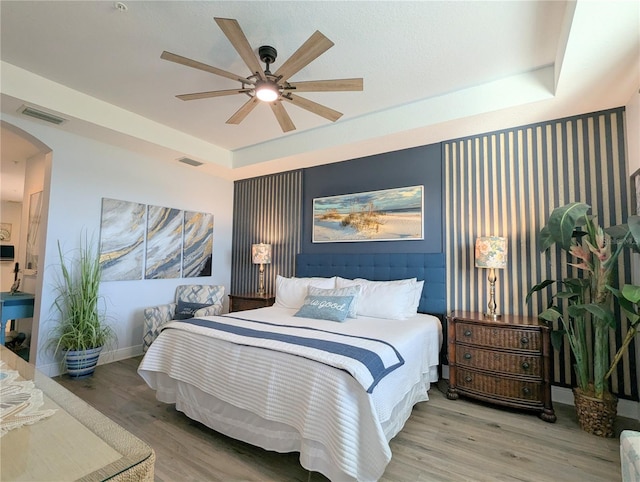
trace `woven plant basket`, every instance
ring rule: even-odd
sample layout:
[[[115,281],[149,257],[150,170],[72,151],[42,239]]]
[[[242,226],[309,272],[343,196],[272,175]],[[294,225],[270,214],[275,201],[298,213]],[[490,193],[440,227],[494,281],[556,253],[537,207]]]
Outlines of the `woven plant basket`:
[[[618,399],[613,395],[607,392],[602,400],[588,395],[576,386],[573,390],[577,417],[579,424],[584,431],[598,436],[611,438],[615,436],[614,425],[617,414],[617,407]]]

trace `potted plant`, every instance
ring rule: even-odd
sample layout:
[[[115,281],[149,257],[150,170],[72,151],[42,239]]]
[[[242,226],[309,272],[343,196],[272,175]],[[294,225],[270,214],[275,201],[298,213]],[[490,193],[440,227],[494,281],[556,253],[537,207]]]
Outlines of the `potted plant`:
[[[58,241],[58,251],[61,271],[56,288],[57,296],[54,302],[54,306],[59,316],[57,324],[53,330],[50,343],[54,348],[55,355],[63,352],[68,374],[73,378],[91,377],[97,364],[99,355],[103,347],[110,344],[116,340],[115,332],[107,322],[104,300],[99,294],[101,271],[99,249],[85,236],[81,237],[79,246],[74,257],[66,257]]]
[[[590,206],[583,203],[572,203],[555,209],[542,229],[539,237],[540,251],[547,251],[554,243],[567,252],[567,259],[575,261],[568,263],[577,269],[580,276],[557,280],[546,280],[532,288],[527,295],[527,303],[533,294],[548,288],[555,282],[557,287],[550,306],[539,314],[539,318],[550,324],[556,321],[561,328],[551,332],[552,343],[557,350],[566,334],[573,357],[577,384],[573,391],[579,423],[584,430],[602,436],[613,436],[613,424],[617,410],[617,398],[609,391],[609,378],[636,331],[638,320],[631,315],[633,309],[632,302],[624,296],[633,297],[634,287],[623,288],[622,292],[611,286],[612,277],[617,267],[618,258],[625,246],[637,250],[640,245],[640,216],[630,216],[627,224],[603,230],[589,214]],[[622,320],[616,318],[613,302],[618,302],[627,314],[626,318],[631,327],[625,340],[611,360],[609,349],[612,332]],[[589,356],[590,349],[587,336],[589,325],[593,334],[592,357]]]

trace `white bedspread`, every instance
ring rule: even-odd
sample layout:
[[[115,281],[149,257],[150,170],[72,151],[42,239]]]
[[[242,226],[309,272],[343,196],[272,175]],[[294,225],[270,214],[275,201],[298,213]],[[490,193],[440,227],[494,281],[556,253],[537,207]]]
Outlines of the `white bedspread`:
[[[345,333],[382,339],[396,347],[405,359],[405,363],[383,379],[369,395],[349,373],[303,357],[220,341],[201,335],[174,329],[164,330],[151,346],[137,371],[157,393],[157,399],[167,403],[176,403],[177,409],[226,434],[270,450],[284,451],[300,451],[300,463],[307,469],[321,472],[332,480],[378,480],[392,456],[388,442],[402,428],[415,403],[426,400],[429,383],[437,380],[438,355],[441,342],[441,328],[438,318],[422,314],[402,321],[360,317],[342,323],[293,317],[294,310],[274,307],[242,312],[243,318],[293,325],[310,325],[318,328],[335,330],[339,326]],[[251,429],[241,417],[221,416],[215,412],[226,407],[236,407],[246,414],[276,424],[269,429]],[[205,396],[211,396],[210,406],[202,406]]]
[[[252,346],[286,353],[307,358],[347,371],[370,393],[381,379],[402,365],[404,361],[401,354],[390,343],[368,336],[357,336],[343,333],[338,324],[320,329],[309,326],[308,323],[295,325],[265,322],[241,318],[241,313],[237,316],[228,315],[172,321],[163,326],[161,330],[178,329],[246,346]]]

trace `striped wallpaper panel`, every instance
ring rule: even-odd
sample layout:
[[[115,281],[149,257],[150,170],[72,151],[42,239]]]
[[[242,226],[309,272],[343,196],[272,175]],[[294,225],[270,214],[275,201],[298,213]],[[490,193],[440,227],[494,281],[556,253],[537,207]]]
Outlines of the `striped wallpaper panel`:
[[[302,227],[302,169],[260,177],[236,181],[234,186],[231,292],[236,294],[257,292],[259,282],[259,268],[251,263],[251,245],[259,242],[272,244],[272,263],[265,266],[265,290],[269,293],[275,293],[275,279],[277,274],[284,276],[293,276],[295,271],[295,256],[300,250]]]
[[[474,268],[473,249],[476,237],[488,235],[508,237],[508,267],[504,270],[497,270],[496,301],[500,312],[534,316],[547,306],[549,299],[540,293],[529,305],[525,304],[525,296],[530,287],[543,280],[578,276],[577,270],[568,266],[564,251],[552,247],[548,253],[539,253],[537,235],[554,208],[574,201],[587,202],[603,227],[624,223],[630,212],[624,142],[624,108],[610,110],[465,138],[442,143],[445,168],[445,217],[449,309],[486,310],[489,288],[487,278],[488,270]],[[635,366],[635,346],[631,346],[612,378],[612,390],[620,396],[637,400],[638,394]],[[571,386],[574,375],[568,350],[554,353],[554,384]],[[618,285],[631,282],[630,254],[626,251],[619,261]],[[626,332],[625,323],[616,335],[618,342]]]

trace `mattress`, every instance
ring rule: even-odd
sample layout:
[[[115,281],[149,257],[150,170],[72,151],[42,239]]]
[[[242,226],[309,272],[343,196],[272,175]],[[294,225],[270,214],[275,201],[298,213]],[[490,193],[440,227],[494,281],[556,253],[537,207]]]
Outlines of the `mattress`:
[[[159,401],[176,404],[177,409],[217,431],[263,448],[280,452],[299,451],[301,465],[309,470],[320,472],[332,480],[378,480],[392,457],[388,441],[402,429],[415,403],[427,400],[430,383],[437,381],[438,355],[442,338],[440,321],[435,317],[420,314],[404,321],[362,317],[341,323],[292,317],[296,310],[274,306],[241,313],[243,318],[290,324],[310,324],[321,329],[338,327],[346,333],[382,339],[392,344],[403,356],[404,364],[383,378],[371,393],[367,392],[348,372],[301,356],[249,346],[238,345],[199,334],[175,329],[165,329],[151,346],[137,371],[155,391]]]

